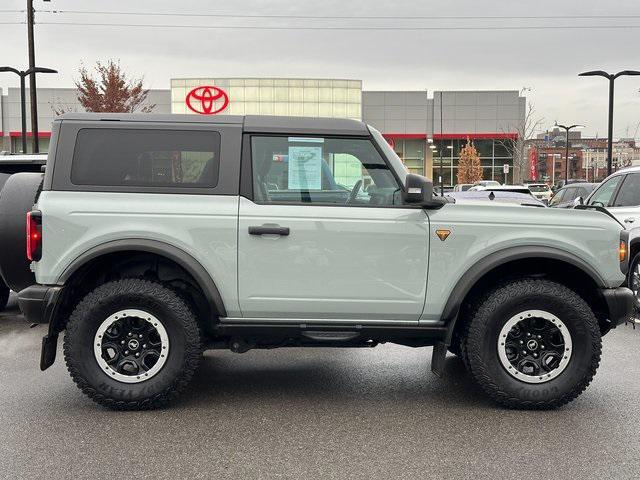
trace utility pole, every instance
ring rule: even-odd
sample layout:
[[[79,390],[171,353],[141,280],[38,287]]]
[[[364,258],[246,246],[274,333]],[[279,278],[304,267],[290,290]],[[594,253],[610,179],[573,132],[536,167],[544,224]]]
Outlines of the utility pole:
[[[37,112],[36,74],[35,72],[30,75],[29,83],[30,97],[30,107],[33,153],[39,153],[38,123]],[[28,49],[29,69],[35,68],[35,57],[34,34],[34,17],[33,0],[27,0],[27,20],[28,42]]]

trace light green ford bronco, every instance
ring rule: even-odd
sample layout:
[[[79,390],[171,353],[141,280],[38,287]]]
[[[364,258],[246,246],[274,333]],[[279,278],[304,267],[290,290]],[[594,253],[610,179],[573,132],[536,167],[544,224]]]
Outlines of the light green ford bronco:
[[[92,400],[116,409],[152,408],[166,403],[188,385],[205,349],[230,349],[235,352],[280,347],[370,347],[387,342],[413,347],[433,346],[432,370],[442,375],[447,350],[460,357],[475,381],[491,397],[508,408],[554,408],[575,399],[593,379],[601,357],[601,337],[630,315],[634,297],[623,285],[629,257],[635,248],[623,227],[603,211],[550,209],[527,205],[445,199],[434,195],[431,181],[408,172],[378,131],[353,120],[270,117],[96,114],[68,114],[55,121],[46,172],[28,206],[26,247],[35,283],[19,292],[20,305],[30,322],[49,324],[42,348],[41,369],[54,363],[58,335],[64,331],[64,356],[73,380]],[[2,191],[6,201],[20,186],[19,176]]]

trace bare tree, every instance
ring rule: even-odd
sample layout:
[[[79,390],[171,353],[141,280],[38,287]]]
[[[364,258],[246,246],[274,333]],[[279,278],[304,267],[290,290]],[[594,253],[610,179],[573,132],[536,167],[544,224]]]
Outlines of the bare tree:
[[[87,112],[104,112],[127,113],[138,111],[146,113],[151,112],[156,105],[145,104],[149,91],[143,87],[143,78],[128,78],[127,74],[123,71],[118,61],[108,60],[106,64],[97,61],[94,69],[97,74],[97,79],[83,66],[79,67],[80,79],[74,82],[78,91],[77,100]],[[54,113],[59,114],[65,113],[69,109],[54,107]]]
[[[528,170],[528,142],[544,123],[544,118],[538,117],[536,118],[534,105],[528,102],[524,118],[515,125],[515,132],[512,131],[508,133],[515,133],[516,138],[511,138],[496,140],[508,153],[513,159],[513,184],[522,183]]]

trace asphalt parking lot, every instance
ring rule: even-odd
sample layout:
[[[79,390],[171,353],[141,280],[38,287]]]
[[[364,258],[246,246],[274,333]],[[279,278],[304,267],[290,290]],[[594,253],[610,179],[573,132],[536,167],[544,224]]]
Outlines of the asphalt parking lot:
[[[595,381],[578,400],[555,412],[513,412],[493,406],[472,383],[459,360],[449,356],[444,380],[430,374],[430,349],[417,349],[388,345],[369,350],[311,349],[284,349],[272,351],[254,351],[239,355],[228,352],[208,352],[193,384],[177,403],[164,410],[148,412],[112,412],[90,402],[71,382],[59,353],[57,364],[44,374],[38,370],[38,353],[43,327],[28,329],[13,300],[9,309],[0,315],[0,478],[519,478],[640,478],[640,332],[624,326],[605,338],[603,361]]]

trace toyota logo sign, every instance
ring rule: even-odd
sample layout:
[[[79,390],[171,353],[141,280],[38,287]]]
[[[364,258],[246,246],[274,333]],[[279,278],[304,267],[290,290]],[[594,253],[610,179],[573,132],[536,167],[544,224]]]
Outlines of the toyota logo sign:
[[[199,114],[216,114],[225,110],[229,103],[229,99],[227,93],[218,87],[214,86],[200,86],[193,89],[187,94],[185,102],[188,108],[192,111]],[[222,100],[222,105],[217,108],[215,108],[214,102]]]

